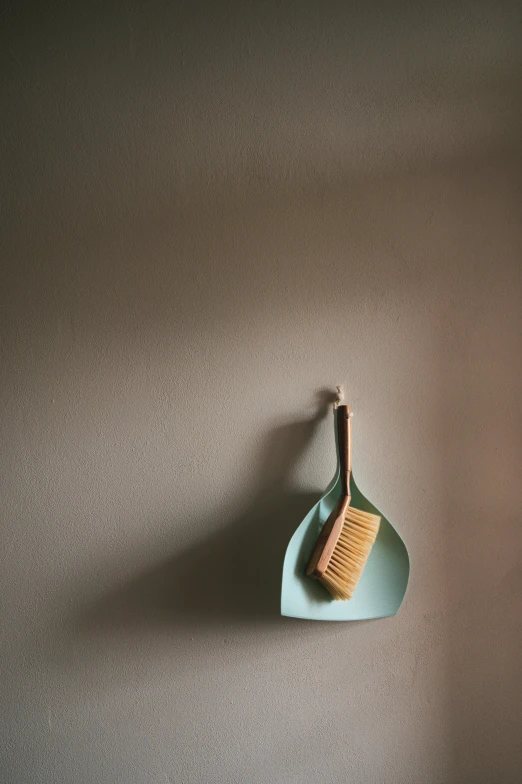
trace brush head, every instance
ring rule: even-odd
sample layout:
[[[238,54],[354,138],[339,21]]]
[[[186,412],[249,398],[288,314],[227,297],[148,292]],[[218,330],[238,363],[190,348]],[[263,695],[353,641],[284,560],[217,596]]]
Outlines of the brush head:
[[[330,559],[323,574],[318,578],[336,600],[346,600],[352,597],[363,571],[378,533],[381,517],[348,506],[341,532],[332,552]]]
[[[320,581],[336,600],[346,600],[352,597],[378,533],[381,518],[377,515],[367,513],[349,506],[349,498],[340,500],[325,524],[313,551],[305,573]]]

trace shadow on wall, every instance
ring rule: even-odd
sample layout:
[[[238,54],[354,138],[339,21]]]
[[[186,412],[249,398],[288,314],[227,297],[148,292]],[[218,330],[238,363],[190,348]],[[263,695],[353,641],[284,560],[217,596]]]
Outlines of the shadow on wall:
[[[288,479],[293,467],[312,440],[319,424],[329,413],[334,397],[330,391],[324,390],[318,393],[317,411],[313,418],[279,427],[268,434],[258,465],[259,486],[245,510],[224,529],[217,532],[210,538],[153,566],[122,585],[103,593],[72,616],[61,631],[60,638],[76,648],[100,636],[106,643],[111,635],[148,635],[152,632],[194,626],[206,628],[246,622],[281,623],[280,602],[282,567],[287,544],[302,519],[319,499],[321,493],[303,493],[290,489]]]

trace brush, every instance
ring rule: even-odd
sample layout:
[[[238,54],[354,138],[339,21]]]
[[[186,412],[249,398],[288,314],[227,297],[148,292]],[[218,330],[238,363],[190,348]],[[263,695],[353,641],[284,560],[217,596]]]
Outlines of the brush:
[[[337,426],[340,472],[341,478],[341,496],[323,527],[306,568],[306,575],[319,580],[336,600],[344,600],[351,599],[362,574],[379,529],[380,517],[350,506],[351,497],[350,488],[352,440],[351,423],[352,415],[347,405],[341,403],[337,408]]]

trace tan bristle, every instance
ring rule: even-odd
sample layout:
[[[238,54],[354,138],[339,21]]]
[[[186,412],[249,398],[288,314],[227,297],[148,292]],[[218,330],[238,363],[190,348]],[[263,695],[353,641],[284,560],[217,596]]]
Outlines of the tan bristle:
[[[380,517],[354,508],[349,507],[346,514],[343,527],[325,572],[320,579],[322,583],[336,600],[351,599],[362,573],[379,530]]]

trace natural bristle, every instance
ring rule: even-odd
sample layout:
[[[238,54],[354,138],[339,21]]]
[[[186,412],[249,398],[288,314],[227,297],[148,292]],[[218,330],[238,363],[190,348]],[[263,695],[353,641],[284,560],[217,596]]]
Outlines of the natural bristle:
[[[354,591],[361,576],[369,555],[378,533],[381,517],[349,507],[346,514],[342,530],[324,574],[320,577],[320,581],[336,600],[344,600],[352,598]]]

